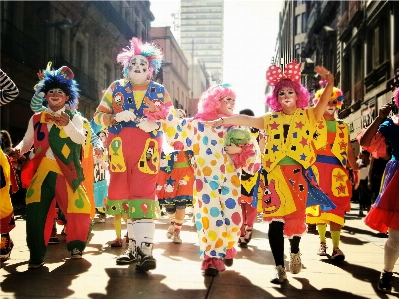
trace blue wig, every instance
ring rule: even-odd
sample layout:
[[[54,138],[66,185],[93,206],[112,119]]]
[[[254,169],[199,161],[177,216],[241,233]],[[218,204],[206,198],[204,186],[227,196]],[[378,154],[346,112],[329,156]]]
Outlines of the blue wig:
[[[62,90],[70,98],[65,103],[71,106],[76,105],[77,100],[79,97],[79,90],[77,86],[77,82],[73,79],[74,75],[71,69],[65,66],[64,66],[56,70],[49,71],[45,70],[44,73],[44,77],[38,84],[38,88],[36,92],[37,94],[41,92],[47,93],[50,89],[58,88]]]

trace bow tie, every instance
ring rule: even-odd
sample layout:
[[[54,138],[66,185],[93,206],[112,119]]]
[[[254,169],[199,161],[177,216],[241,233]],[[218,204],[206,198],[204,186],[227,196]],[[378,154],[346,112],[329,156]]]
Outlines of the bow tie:
[[[55,123],[55,121],[59,119],[59,117],[55,115],[51,114],[47,112],[45,112],[42,114],[41,121],[43,123]]]

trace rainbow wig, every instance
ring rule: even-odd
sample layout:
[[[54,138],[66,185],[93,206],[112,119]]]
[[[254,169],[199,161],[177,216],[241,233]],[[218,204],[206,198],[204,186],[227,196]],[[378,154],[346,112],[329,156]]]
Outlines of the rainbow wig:
[[[266,104],[274,111],[282,111],[282,106],[278,102],[278,95],[279,91],[283,88],[293,88],[296,93],[298,98],[297,103],[297,108],[307,108],[309,104],[309,94],[308,90],[299,83],[295,82],[290,79],[283,79],[277,83],[273,90],[271,94],[266,97]]]
[[[333,92],[332,92],[330,100],[337,100],[336,108],[339,109],[341,109],[342,105],[344,99],[343,94],[341,90],[335,87],[333,87]],[[313,100],[313,104],[316,105],[320,99],[321,96],[324,91],[324,88],[322,88],[315,93],[315,97]]]
[[[155,44],[146,42],[147,43],[142,43],[142,41],[138,38],[135,37],[130,40],[130,45],[122,50],[117,56],[117,62],[122,64],[123,68],[123,75],[126,79],[128,73],[128,69],[130,61],[134,55],[141,55],[146,57],[149,62],[149,66],[150,74],[157,73],[161,67],[163,56],[161,51]]]
[[[206,115],[211,118],[214,119],[218,118],[217,110],[221,107],[221,102],[220,100],[226,97],[230,97],[235,100],[237,94],[230,88],[228,84],[220,85],[215,85],[210,87],[202,94],[198,104],[198,114],[202,116]],[[205,118],[200,117],[203,119]]]
[[[45,70],[43,79],[37,84],[36,94],[39,94],[41,92],[47,94],[48,91],[52,89],[57,88],[61,89],[69,98],[65,103],[71,106],[75,106],[78,98],[79,98],[79,91],[77,82],[73,79],[74,75],[71,69],[65,66],[63,66],[57,70],[53,70],[49,71]],[[43,97],[43,102],[45,99]]]

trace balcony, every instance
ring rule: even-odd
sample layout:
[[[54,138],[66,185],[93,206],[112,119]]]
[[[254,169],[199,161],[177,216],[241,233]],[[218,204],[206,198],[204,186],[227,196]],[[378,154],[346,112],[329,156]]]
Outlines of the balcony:
[[[364,7],[363,1],[355,0],[357,1],[353,0],[349,2],[349,26],[353,26],[359,22],[362,19],[363,15],[363,5]]]

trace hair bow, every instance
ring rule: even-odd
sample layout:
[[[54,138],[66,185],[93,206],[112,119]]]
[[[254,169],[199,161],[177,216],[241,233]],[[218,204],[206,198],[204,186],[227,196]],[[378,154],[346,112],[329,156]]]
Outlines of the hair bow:
[[[300,83],[301,76],[301,72],[300,67],[301,67],[301,63],[297,64],[295,59],[293,61],[289,63],[286,65],[284,73],[283,73],[281,69],[275,65],[270,66],[267,71],[266,74],[266,79],[267,83],[271,86],[274,86],[278,84],[281,80],[285,79],[289,79],[297,83]]]

